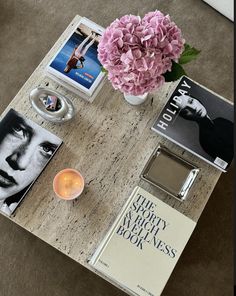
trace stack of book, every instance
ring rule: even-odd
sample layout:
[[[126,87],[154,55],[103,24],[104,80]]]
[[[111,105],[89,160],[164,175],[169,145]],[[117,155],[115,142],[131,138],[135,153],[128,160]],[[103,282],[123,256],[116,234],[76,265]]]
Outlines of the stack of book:
[[[99,61],[97,55],[97,47],[104,29],[100,26],[86,18],[82,18],[75,26],[76,29],[72,32],[51,60],[46,69],[47,75],[58,83],[77,95],[90,102],[94,100],[103,85],[105,75],[102,71],[102,66]]]

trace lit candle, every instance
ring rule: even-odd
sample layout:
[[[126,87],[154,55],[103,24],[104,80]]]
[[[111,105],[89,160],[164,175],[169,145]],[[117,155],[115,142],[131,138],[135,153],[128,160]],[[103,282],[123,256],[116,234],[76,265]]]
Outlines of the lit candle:
[[[80,173],[76,170],[72,169],[65,169],[56,174],[55,178],[54,176],[53,185],[53,189],[56,195],[61,198],[65,200],[71,200],[77,198],[82,192],[84,188],[84,179]]]

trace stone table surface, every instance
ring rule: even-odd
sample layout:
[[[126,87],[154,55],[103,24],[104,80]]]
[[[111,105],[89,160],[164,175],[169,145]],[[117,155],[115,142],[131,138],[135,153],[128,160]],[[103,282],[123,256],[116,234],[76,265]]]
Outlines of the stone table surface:
[[[135,186],[139,185],[185,215],[197,222],[220,176],[221,172],[207,163],[158,135],[150,129],[157,115],[165,103],[168,95],[175,83],[165,84],[159,91],[155,93],[142,105],[134,107],[126,103],[121,93],[114,90],[107,80],[101,91],[92,104],[80,98],[58,85],[45,75],[45,67],[68,35],[74,28],[79,19],[78,15],[71,23],[63,34],[33,73],[4,112],[3,116],[11,107],[63,139],[64,143],[32,187],[19,207],[10,219],[30,232],[87,268],[91,269],[87,261],[93,253],[113,222],[123,205]],[[195,164],[201,169],[197,179],[190,192],[187,200],[182,203],[165,193],[140,180],[139,176],[146,162],[158,143],[162,143],[174,152]],[[56,90],[70,98],[74,104],[77,112],[73,120],[63,124],[53,124],[44,120],[34,112],[29,102],[29,94],[32,89],[39,86],[48,87]],[[78,200],[71,201],[64,201],[57,198],[53,192],[52,181],[57,172],[68,167],[75,168],[81,172],[85,179],[85,190]]]

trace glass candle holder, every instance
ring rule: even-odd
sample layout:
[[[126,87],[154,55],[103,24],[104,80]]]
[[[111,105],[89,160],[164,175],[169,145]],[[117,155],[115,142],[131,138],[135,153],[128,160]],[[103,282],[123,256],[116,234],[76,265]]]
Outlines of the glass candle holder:
[[[53,189],[56,195],[60,198],[66,200],[72,200],[80,196],[83,191],[84,187],[84,179],[83,177],[77,170],[68,168],[57,173],[53,181]]]

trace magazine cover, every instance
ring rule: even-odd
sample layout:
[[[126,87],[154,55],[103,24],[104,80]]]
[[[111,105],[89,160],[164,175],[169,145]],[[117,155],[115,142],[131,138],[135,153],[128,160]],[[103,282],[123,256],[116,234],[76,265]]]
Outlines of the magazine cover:
[[[92,95],[97,86],[104,76],[104,73],[101,72],[101,65],[97,57],[97,47],[104,29],[86,18],[82,18],[76,27],[75,31],[72,33],[60,49],[49,64],[47,68],[48,72],[54,75],[84,92],[88,95]]]
[[[17,207],[29,189],[48,163],[62,143],[61,139],[15,111],[16,110],[11,109],[0,122],[0,211],[4,212],[7,215],[11,215]]]
[[[195,227],[196,223],[143,189],[137,186],[134,190],[112,226],[102,242],[90,260],[90,264],[101,273],[107,276],[134,295],[145,296],[159,296],[164,288],[177,262]]]
[[[157,132],[221,170],[225,171],[232,161],[234,152],[233,147],[233,131],[234,111],[233,104],[222,97],[202,86],[185,76],[183,76],[175,90],[170,96],[168,101],[153,125],[152,129]]]

